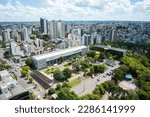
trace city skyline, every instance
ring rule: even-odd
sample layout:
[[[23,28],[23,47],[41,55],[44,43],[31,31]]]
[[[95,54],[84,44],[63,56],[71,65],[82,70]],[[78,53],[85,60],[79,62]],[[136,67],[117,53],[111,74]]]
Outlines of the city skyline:
[[[85,1],[79,0],[36,0],[36,3],[35,0],[1,0],[0,3],[0,13],[1,17],[0,22],[4,22],[23,21],[37,21],[42,17],[48,19],[49,21],[55,19],[55,20],[59,20],[60,19],[65,21],[78,20],[86,20],[107,21],[111,20],[118,21],[150,21],[150,16],[148,15],[150,12],[150,1],[148,0],[83,0]]]

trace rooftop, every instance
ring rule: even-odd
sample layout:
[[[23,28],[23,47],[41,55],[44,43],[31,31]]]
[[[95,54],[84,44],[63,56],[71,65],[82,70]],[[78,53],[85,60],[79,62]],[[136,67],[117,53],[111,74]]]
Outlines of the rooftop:
[[[55,51],[48,53],[39,55],[33,56],[34,59],[39,60],[48,58],[56,56],[62,55],[66,53],[70,53],[71,52],[76,51],[87,48],[86,46],[76,46],[78,47],[73,47],[61,50],[57,51]]]
[[[7,85],[11,84],[15,84],[16,82],[17,81],[13,79],[7,70],[3,70],[5,71],[0,71],[0,87],[2,88],[3,87],[7,87]]]
[[[103,48],[107,50],[112,50],[122,52],[126,52],[126,50],[125,49],[117,48],[109,46],[101,45],[94,45],[97,47]]]
[[[19,84],[18,84],[16,80],[12,78],[12,77],[7,70],[3,70],[5,71],[0,71],[0,78],[1,76],[0,83],[0,99],[8,99],[22,93],[26,92],[26,90]]]

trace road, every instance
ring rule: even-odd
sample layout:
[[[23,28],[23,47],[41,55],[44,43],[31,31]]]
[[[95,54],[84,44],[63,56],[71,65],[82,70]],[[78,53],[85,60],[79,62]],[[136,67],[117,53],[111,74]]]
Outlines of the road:
[[[70,89],[73,91],[78,95],[81,96],[87,94],[91,94],[95,88],[96,86],[97,85],[98,85],[107,81],[111,80],[111,76],[105,75],[108,73],[113,71],[111,70],[113,70],[119,67],[120,66],[118,61],[114,62],[117,64],[113,67],[108,66],[108,69],[102,74],[97,74],[99,75],[92,77],[94,78],[88,78],[87,80],[83,80],[80,84]]]

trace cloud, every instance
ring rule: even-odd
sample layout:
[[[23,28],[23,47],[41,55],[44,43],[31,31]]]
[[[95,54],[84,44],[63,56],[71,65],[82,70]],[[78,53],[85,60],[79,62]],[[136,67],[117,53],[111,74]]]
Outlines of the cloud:
[[[0,2],[0,17],[1,15],[0,21],[38,21],[40,17],[44,17],[48,19],[49,20],[56,19],[56,20],[60,19],[65,20],[150,20],[150,16],[147,14],[150,14],[150,0],[142,0],[134,2],[134,3],[129,0],[42,0],[38,0],[40,5],[36,5],[41,7],[35,7],[35,5],[26,4],[21,2],[21,0],[16,0],[14,3],[10,2],[5,3],[7,4],[1,4]]]

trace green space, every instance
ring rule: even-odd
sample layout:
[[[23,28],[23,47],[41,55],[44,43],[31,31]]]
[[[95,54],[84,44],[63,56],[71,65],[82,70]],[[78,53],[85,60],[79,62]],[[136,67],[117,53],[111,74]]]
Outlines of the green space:
[[[55,73],[53,72],[59,68],[56,67],[54,67],[50,69],[49,68],[45,69],[44,72],[45,73],[48,75],[53,74],[51,73]]]
[[[55,67],[48,69],[42,70],[48,75],[53,74],[55,80],[62,82],[67,81],[68,83],[61,85],[57,85],[56,89],[49,89],[48,94],[49,95],[51,95],[55,93],[59,96],[58,97],[57,99],[62,100],[74,100],[78,99],[87,100],[98,100],[107,92],[109,95],[108,99],[115,100],[150,100],[150,47],[150,43],[141,43],[117,42],[112,42],[106,41],[102,43],[102,44],[120,48],[127,49],[127,53],[123,57],[116,53],[115,54],[107,53],[108,52],[98,50],[92,46],[93,50],[88,51],[86,55],[84,57],[76,56],[73,57],[68,64],[64,65],[64,67],[71,66],[72,66],[72,69],[66,68],[63,70],[58,69],[60,68]],[[73,92],[69,88],[72,87],[79,85],[82,81],[81,79],[77,78],[69,82],[68,81],[69,78],[71,78],[73,72],[75,74],[80,74],[82,70],[83,73],[84,71],[84,78],[86,78],[86,76],[93,76],[91,75],[96,74],[102,73],[104,72],[106,68],[105,64],[98,63],[104,60],[108,60],[116,60],[116,59],[120,61],[120,67],[114,70],[112,74],[112,80],[108,82],[106,82],[96,86],[96,87],[92,94],[89,94],[79,97]],[[138,88],[137,90],[133,91],[129,91],[125,90],[118,86],[118,83],[124,80],[125,80],[125,75],[130,73],[133,77],[133,81]],[[24,76],[28,76],[28,69],[30,68],[24,67],[21,72]],[[32,62],[29,58],[26,62],[28,65],[33,67]],[[60,60],[63,61],[63,59],[61,56]],[[4,64],[1,64],[0,66],[0,67]]]
[[[81,81],[78,77],[77,79],[75,79],[69,82],[68,84],[72,87],[76,86],[81,83]]]
[[[0,59],[0,71],[5,70],[7,70],[11,68],[11,66],[6,63],[8,62],[3,61],[5,60]]]

